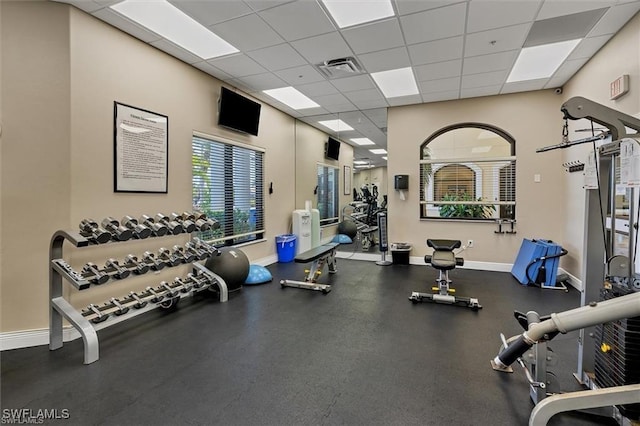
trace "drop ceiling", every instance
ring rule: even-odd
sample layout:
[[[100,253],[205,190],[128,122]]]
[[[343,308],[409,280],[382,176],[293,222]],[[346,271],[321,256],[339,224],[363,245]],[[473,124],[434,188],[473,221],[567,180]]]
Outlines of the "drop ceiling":
[[[381,155],[369,153],[369,148],[386,148],[387,107],[477,97],[561,87],[630,19],[640,10],[640,1],[616,0],[477,0],[455,1],[425,0],[392,0],[394,16],[376,21],[340,29],[320,0],[169,0],[172,4],[238,49],[237,53],[207,60],[202,59],[119,14],[109,7],[120,0],[57,0],[74,6],[169,54],[278,109],[354,146],[354,159],[366,159],[373,167],[387,164]],[[583,39],[550,78],[508,83],[507,78],[522,48],[578,38]],[[410,66],[420,94],[386,99],[370,74]],[[266,95],[261,91],[291,85],[318,104],[317,108],[294,110]],[[328,75],[317,67],[327,61],[351,57],[361,69]],[[332,131],[319,125],[317,121],[339,119],[353,127],[352,131]],[[369,138],[376,146],[359,147],[351,142],[351,138]],[[357,0],[363,9],[373,0]]]

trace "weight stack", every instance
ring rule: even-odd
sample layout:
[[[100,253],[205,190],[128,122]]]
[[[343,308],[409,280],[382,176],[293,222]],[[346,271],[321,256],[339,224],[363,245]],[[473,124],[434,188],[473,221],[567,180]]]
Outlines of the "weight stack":
[[[596,327],[596,341],[597,345],[594,362],[595,376],[595,382],[600,387],[613,387],[640,383],[640,332],[640,317],[635,317],[602,324]],[[611,289],[601,289],[600,294],[600,300],[602,301],[633,293],[633,291],[614,284]],[[629,404],[618,407],[621,414],[631,420],[640,420],[640,404]]]

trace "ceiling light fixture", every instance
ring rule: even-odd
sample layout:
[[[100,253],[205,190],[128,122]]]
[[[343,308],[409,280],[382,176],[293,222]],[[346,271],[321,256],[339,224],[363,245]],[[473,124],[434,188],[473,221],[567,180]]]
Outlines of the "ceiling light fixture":
[[[355,160],[352,162],[356,165],[364,165],[369,163],[368,161],[356,160]]]
[[[327,10],[331,15],[338,26],[342,28],[390,17],[395,15],[393,8],[391,4],[390,0],[370,0],[363,4],[362,0],[357,1],[351,0],[321,0]]]
[[[143,26],[203,59],[210,59],[240,51],[186,14],[166,1],[152,1],[146,2],[127,0],[109,7],[116,12]]]
[[[368,138],[351,138],[353,139],[349,139],[356,144],[361,146],[370,145],[375,145],[375,143]]]
[[[516,61],[507,79],[507,83],[545,78],[550,78],[579,43],[580,39],[566,41],[523,48],[520,52]]]
[[[291,86],[274,89],[265,90],[262,92],[295,110],[299,110],[319,107],[319,104],[318,104]]]
[[[343,121],[339,119],[334,119],[336,120],[331,120],[319,121],[318,123],[325,127],[326,127],[336,132],[345,131],[349,131],[354,130],[353,128]]]
[[[370,149],[369,151],[375,154],[387,154],[387,151],[384,149]]]
[[[386,98],[390,98],[404,96],[415,95],[419,93],[417,85],[411,67],[373,73],[370,74]]]

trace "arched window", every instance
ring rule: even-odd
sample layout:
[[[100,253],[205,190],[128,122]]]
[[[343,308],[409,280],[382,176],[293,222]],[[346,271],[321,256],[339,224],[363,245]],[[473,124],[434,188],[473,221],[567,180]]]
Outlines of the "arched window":
[[[462,123],[440,129],[424,141],[420,148],[421,186],[420,184],[421,219],[435,218],[479,220],[515,219],[515,140],[507,133],[496,127],[480,123]]]

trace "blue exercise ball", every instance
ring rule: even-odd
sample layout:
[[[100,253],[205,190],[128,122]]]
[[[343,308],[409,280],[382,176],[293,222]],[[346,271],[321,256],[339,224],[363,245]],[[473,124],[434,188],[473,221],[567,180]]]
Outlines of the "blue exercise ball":
[[[219,254],[211,256],[206,262],[205,267],[214,273],[218,275],[225,281],[228,291],[239,290],[249,274],[250,264],[246,255],[240,250],[233,247],[223,247],[219,249]]]

